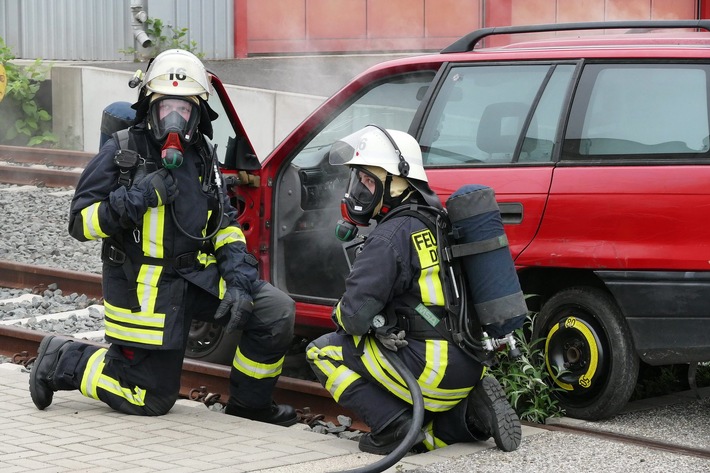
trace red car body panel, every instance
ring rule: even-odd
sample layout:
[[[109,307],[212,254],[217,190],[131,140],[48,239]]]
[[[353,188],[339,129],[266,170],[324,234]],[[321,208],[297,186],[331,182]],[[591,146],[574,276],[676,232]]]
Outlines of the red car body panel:
[[[511,251],[518,269],[545,267],[627,270],[633,269],[699,271],[710,271],[710,220],[705,217],[710,209],[707,186],[710,181],[710,166],[690,165],[648,167],[640,166],[562,166],[552,162],[546,167],[473,167],[469,169],[427,168],[431,186],[443,200],[462,185],[474,182],[493,187],[500,205],[515,204],[522,208],[519,222],[505,225]],[[710,59],[710,34],[665,34],[639,36],[621,35],[576,39],[562,37],[552,41],[536,41],[499,48],[405,58],[376,65],[361,74],[327,100],[295,129],[263,160],[261,170],[249,172],[260,179],[260,187],[239,186],[239,194],[245,206],[240,218],[249,247],[260,257],[262,278],[271,280],[274,186],[284,163],[291,159],[306,140],[321,130],[324,122],[362,89],[384,78],[400,73],[426,70],[437,71],[449,64],[533,61],[575,64],[580,61],[651,60],[670,58],[684,60]],[[330,306],[297,301],[297,324],[306,327],[331,328]]]

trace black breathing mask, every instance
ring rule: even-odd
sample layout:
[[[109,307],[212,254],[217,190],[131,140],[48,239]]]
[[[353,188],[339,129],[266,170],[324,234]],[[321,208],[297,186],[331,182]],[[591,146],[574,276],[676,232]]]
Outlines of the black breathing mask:
[[[370,221],[375,216],[375,211],[381,203],[383,195],[383,184],[380,178],[363,166],[352,166],[347,190],[341,202],[341,212],[345,220],[353,224],[360,226],[368,226]]]
[[[161,151],[161,159],[164,167],[168,169],[178,168],[184,160],[183,144],[190,143],[193,139],[199,123],[200,109],[196,103],[188,98],[176,96],[163,96],[151,103],[149,113],[149,124],[154,137],[163,144]]]

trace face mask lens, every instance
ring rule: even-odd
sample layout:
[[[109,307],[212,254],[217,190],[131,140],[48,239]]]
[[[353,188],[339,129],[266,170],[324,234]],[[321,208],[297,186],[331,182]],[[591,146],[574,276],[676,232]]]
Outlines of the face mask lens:
[[[358,210],[363,210],[372,204],[374,200],[375,189],[377,178],[366,172],[358,169],[352,169],[348,194],[352,201],[354,207]]]
[[[359,225],[367,226],[382,196],[382,184],[378,177],[360,166],[352,168],[347,192],[344,197],[343,202],[343,215],[347,220]]]
[[[183,99],[173,98],[163,98],[155,102],[152,106],[152,122],[154,125],[154,134],[158,140],[162,140],[171,133],[177,133],[181,139],[188,141],[196,124],[197,118],[197,109],[192,102]]]

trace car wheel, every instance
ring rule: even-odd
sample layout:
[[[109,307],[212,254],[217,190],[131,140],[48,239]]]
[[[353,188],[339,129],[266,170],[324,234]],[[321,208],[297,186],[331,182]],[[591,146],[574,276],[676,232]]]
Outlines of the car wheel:
[[[547,368],[556,389],[555,395],[568,416],[581,419],[596,420],[612,416],[626,405],[635,387],[639,369],[639,359],[636,355],[628,328],[618,307],[610,295],[600,289],[589,287],[575,287],[560,291],[548,300],[542,307],[534,322],[533,340],[542,340]]]
[[[241,335],[241,331],[237,331],[230,334],[220,325],[199,321],[193,321],[191,325],[185,357],[202,361],[227,365],[231,365],[235,354],[237,344]]]

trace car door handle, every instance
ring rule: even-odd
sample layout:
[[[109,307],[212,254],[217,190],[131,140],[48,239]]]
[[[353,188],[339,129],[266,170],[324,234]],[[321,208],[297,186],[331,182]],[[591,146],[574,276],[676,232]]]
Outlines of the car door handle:
[[[507,202],[503,203],[499,203],[499,206],[503,224],[518,224],[522,222],[523,218],[523,207],[522,203],[516,202]]]

